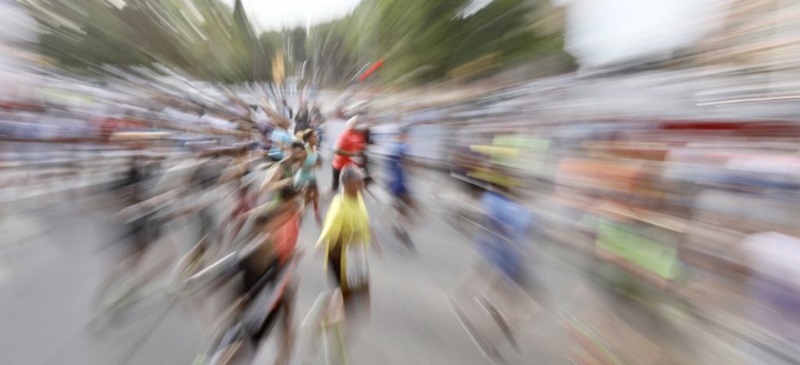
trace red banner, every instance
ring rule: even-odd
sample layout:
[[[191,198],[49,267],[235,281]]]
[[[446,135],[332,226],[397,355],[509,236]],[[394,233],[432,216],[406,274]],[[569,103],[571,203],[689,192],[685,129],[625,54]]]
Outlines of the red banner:
[[[359,81],[362,82],[368,77],[375,71],[383,65],[383,60],[379,60],[368,68],[359,78]]]

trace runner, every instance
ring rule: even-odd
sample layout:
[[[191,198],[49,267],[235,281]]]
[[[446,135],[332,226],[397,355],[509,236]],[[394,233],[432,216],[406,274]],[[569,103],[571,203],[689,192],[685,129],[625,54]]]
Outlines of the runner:
[[[269,172],[267,177],[263,182],[259,190],[260,195],[279,192],[282,187],[293,184],[295,175],[306,160],[307,154],[305,145],[302,142],[296,141],[291,144],[291,154],[287,157],[274,165]]]
[[[290,148],[292,141],[292,137],[288,130],[290,123],[288,119],[280,118],[273,118],[273,124],[275,128],[272,132],[270,140],[272,144],[268,154],[269,158],[273,161],[280,161],[284,159],[286,154]]]
[[[520,324],[531,318],[538,305],[530,295],[531,284],[526,262],[530,229],[532,228],[533,216],[526,208],[517,202],[518,192],[504,179],[499,177],[481,197],[480,203],[483,213],[483,221],[479,226],[479,232],[475,241],[482,261],[462,279],[451,299],[456,307],[456,313],[469,331],[474,330],[462,307],[476,302],[497,323],[512,346],[519,348],[514,333],[520,326],[512,327],[512,324]],[[495,349],[485,343],[478,341],[484,351],[491,357],[499,356]],[[470,333],[475,338],[482,338],[480,334]]]
[[[271,244],[262,245],[251,254],[243,264],[245,282],[242,288],[242,294],[251,291],[263,274],[272,265],[277,266],[277,273],[282,272],[295,253],[299,235],[300,221],[302,211],[297,199],[301,193],[291,185],[282,187],[280,195],[281,200],[269,215],[259,218],[258,226],[265,233],[270,235]],[[276,361],[276,365],[288,364],[293,346],[294,332],[292,321],[294,294],[290,293],[284,297],[282,305],[281,350]],[[255,334],[257,342],[263,336],[267,327],[266,324]],[[278,261],[273,261],[265,266],[260,266],[266,262],[266,257],[275,257]],[[253,271],[260,267],[264,267],[265,271],[258,273]]]
[[[157,264],[142,272],[136,272],[142,265],[145,256],[151,249],[153,244],[160,236],[160,220],[156,219],[156,212],[147,207],[142,205],[149,197],[147,186],[152,176],[147,174],[142,157],[136,156],[132,159],[130,170],[122,188],[126,193],[128,207],[139,207],[134,210],[126,208],[126,212],[118,217],[124,222],[123,226],[127,231],[127,236],[122,240],[128,243],[130,249],[126,255],[105,279],[101,282],[95,295],[95,303],[100,308],[113,303],[107,303],[109,290],[117,283],[124,281],[131,283],[121,297],[125,297],[135,294],[143,284],[148,282],[169,265],[169,257],[161,258]]]
[[[315,103],[311,110],[311,127],[315,132],[317,134],[318,144],[322,144],[325,138],[324,133],[323,123],[325,122],[325,118],[322,114],[319,105]]]
[[[325,263],[336,286],[342,289],[342,293],[347,304],[347,298],[352,294],[360,292],[368,294],[368,279],[366,269],[366,250],[372,240],[377,252],[381,252],[380,246],[371,231],[369,217],[361,193],[363,186],[363,176],[357,167],[348,166],[341,172],[341,182],[344,190],[334,198],[327,213],[324,225],[317,244],[318,248],[325,250],[326,259]],[[361,273],[353,270],[359,266],[364,269]]]
[[[317,151],[317,147],[318,142],[316,133],[312,129],[308,129],[300,133],[300,137],[306,144],[306,148],[307,156],[305,161],[295,177],[295,185],[304,190],[305,202],[306,206],[310,203],[312,203],[315,218],[318,224],[322,224],[319,208],[319,193],[316,178],[315,170],[321,166],[321,160],[318,155]]]
[[[242,238],[243,244],[237,244],[237,253],[231,262],[226,262],[221,269],[206,269],[186,282],[186,290],[193,293],[198,285],[213,285],[210,289],[217,290],[223,287],[228,281],[241,275],[241,281],[236,287],[236,297],[230,302],[234,317],[244,321],[244,328],[231,327],[231,331],[245,331],[246,337],[239,340],[222,341],[225,348],[219,349],[217,356],[239,351],[239,346],[248,345],[253,349],[248,355],[251,359],[258,351],[258,346],[269,332],[272,323],[280,318],[281,324],[281,336],[280,349],[275,364],[282,365],[288,364],[291,357],[295,332],[292,325],[292,317],[295,297],[293,286],[264,297],[261,292],[270,289],[278,278],[288,273],[284,273],[288,264],[295,256],[301,210],[297,200],[299,193],[292,185],[281,187],[282,200],[256,208],[239,218],[246,222]],[[258,307],[262,304],[260,297],[278,301],[274,306]],[[205,276],[215,275],[219,277],[209,283]],[[245,339],[249,339],[249,343],[243,343]]]
[[[478,248],[483,257],[490,266],[498,271],[500,278],[521,286],[526,279],[524,260],[526,253],[525,243],[532,224],[532,214],[523,206],[518,203],[513,188],[507,185],[494,184],[493,189],[486,192],[482,195],[480,203],[483,210],[485,221],[484,233],[477,240]]]
[[[408,172],[407,174],[408,164],[406,157],[408,149],[407,143],[408,131],[405,129],[401,129],[396,136],[393,142],[388,146],[389,152],[387,167],[387,190],[391,193],[394,198],[393,206],[398,216],[393,222],[393,232],[408,248],[413,249],[414,245],[408,233],[407,227],[412,223],[412,219],[410,210],[417,210],[417,205],[410,192],[407,182]]]
[[[359,116],[354,116],[347,121],[345,130],[338,138],[334,150],[334,156],[332,160],[332,193],[336,193],[339,187],[341,171],[349,164],[355,163],[354,158],[362,156],[365,147],[365,143],[363,134],[357,130],[359,122]]]

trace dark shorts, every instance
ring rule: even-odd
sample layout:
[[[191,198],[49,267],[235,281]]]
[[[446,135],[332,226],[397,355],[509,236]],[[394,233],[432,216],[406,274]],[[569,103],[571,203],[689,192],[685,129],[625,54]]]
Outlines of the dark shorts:
[[[246,296],[248,303],[256,298],[265,288],[269,289],[275,282],[280,275],[283,268],[277,257],[261,270],[256,270],[247,264],[247,260],[240,262],[240,269],[243,275],[242,276],[241,284],[238,288],[238,294]],[[269,313],[263,323],[254,331],[250,331],[248,334],[253,343],[259,343],[270,330],[278,317],[278,315],[283,306],[281,302]]]
[[[280,265],[279,260],[275,257],[267,266],[260,270],[254,268],[248,264],[247,260],[243,260],[240,264],[240,269],[243,275],[242,280],[242,284],[239,289],[239,295],[244,295],[250,297],[254,296],[262,289],[275,281],[280,271]]]
[[[328,266],[332,280],[337,287],[341,287],[341,265],[342,251],[340,247],[336,247],[331,249],[328,254]]]
[[[351,318],[356,318],[360,316],[369,316],[370,310],[370,289],[369,285],[365,288],[354,291],[349,291],[342,287],[342,276],[341,272],[342,268],[341,263],[342,252],[341,248],[333,248],[328,255],[328,268],[334,287],[341,289],[344,303],[345,315]]]
[[[332,192],[337,192],[339,187],[340,181],[341,170],[340,169],[332,168]]]

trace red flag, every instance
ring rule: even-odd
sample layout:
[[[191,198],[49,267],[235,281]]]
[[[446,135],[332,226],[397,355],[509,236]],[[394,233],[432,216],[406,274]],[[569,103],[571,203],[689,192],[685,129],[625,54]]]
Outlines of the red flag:
[[[359,81],[362,82],[373,73],[373,72],[379,68],[383,65],[383,60],[379,60],[371,66],[359,77]]]

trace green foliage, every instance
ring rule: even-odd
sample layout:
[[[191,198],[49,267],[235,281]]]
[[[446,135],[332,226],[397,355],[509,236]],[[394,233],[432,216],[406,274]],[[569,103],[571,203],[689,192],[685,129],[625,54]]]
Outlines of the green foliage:
[[[270,77],[268,72],[254,73],[254,47],[257,43],[244,19],[232,16],[232,10],[217,0],[127,0],[123,3],[103,0],[29,0],[24,2],[43,27],[44,33],[40,41],[41,51],[65,67],[80,69],[97,68],[105,64],[124,66],[149,65],[157,63],[178,68],[203,79],[226,82],[237,82]]]
[[[255,34],[239,0],[233,9],[218,0],[41,0],[23,0],[45,30],[40,39],[41,51],[64,67],[79,70],[88,70],[105,64],[131,66],[160,64],[181,69],[198,78],[220,82],[271,81],[272,59],[281,51],[289,75],[300,74],[303,62],[305,81],[326,85],[347,84],[367,65],[380,60],[386,61],[370,81],[384,85],[409,86],[452,78],[456,74],[471,78],[480,77],[552,54],[563,54],[563,37],[539,30],[532,24],[544,13],[537,0],[493,0],[477,11],[465,12],[472,0],[365,0],[349,15],[338,20],[314,26],[310,29],[298,28]]]
[[[479,10],[471,12],[464,11],[471,5],[471,0],[364,0],[351,15],[343,19],[313,27],[309,52],[318,64],[322,64],[328,81],[348,82],[363,65],[382,59],[386,61],[375,77],[381,84],[401,86],[440,81],[449,77],[457,70],[469,70],[471,78],[478,77],[554,54],[564,56],[562,35],[545,33],[532,26],[534,20],[548,14],[541,14],[550,10],[533,0],[494,0]],[[569,57],[561,57],[568,63]],[[477,63],[481,67],[470,67]]]

